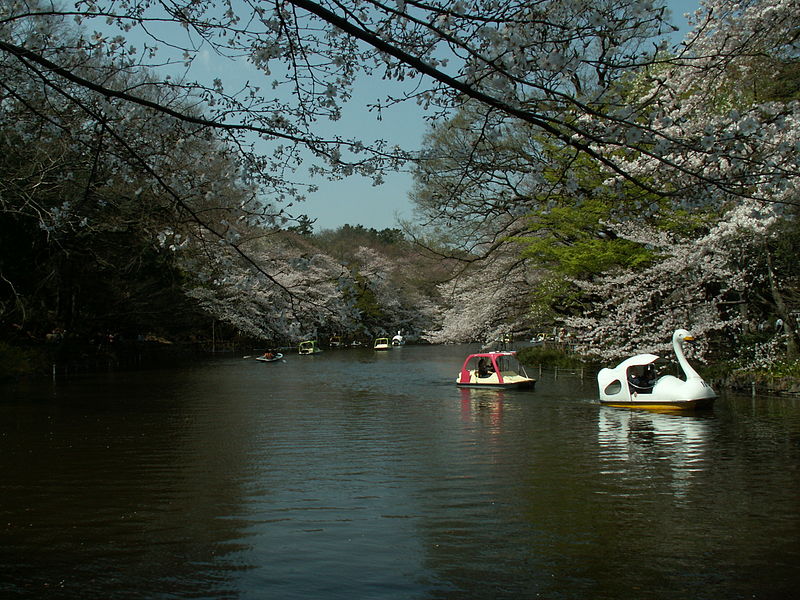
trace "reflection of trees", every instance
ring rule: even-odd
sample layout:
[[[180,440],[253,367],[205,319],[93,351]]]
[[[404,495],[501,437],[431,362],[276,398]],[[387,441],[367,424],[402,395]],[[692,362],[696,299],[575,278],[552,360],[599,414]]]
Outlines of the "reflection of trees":
[[[241,510],[247,478],[248,452],[255,428],[246,402],[231,401],[212,408],[208,405],[234,384],[216,371],[213,379],[197,371],[165,374],[160,372],[92,379],[59,389],[57,401],[20,406],[16,416],[21,427],[9,429],[3,439],[0,463],[4,476],[0,490],[3,496],[4,535],[0,561],[4,566],[3,590],[14,590],[15,581],[33,594],[49,589],[59,597],[112,597],[133,592],[144,597],[192,597],[200,584],[204,597],[233,597],[236,591],[235,573],[244,566],[236,554],[243,549],[247,521]]]

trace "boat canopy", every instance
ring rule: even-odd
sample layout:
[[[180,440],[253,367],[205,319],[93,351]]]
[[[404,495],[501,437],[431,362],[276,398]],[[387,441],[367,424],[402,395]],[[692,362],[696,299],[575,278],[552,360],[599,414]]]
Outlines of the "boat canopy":
[[[631,367],[640,366],[645,366],[654,362],[659,359],[659,356],[645,353],[633,356],[626,359],[617,365],[614,369],[615,371],[620,370],[624,371]]]
[[[461,371],[459,381],[467,383],[471,380],[470,370],[481,370],[481,365],[485,364],[488,372],[492,372],[497,374],[498,381],[499,385],[504,383],[502,373],[510,371],[519,372],[524,371],[516,357],[516,351],[490,351],[469,355],[464,362]]]
[[[315,340],[308,340],[300,342],[298,348],[299,354],[312,354],[320,352],[317,341]]]

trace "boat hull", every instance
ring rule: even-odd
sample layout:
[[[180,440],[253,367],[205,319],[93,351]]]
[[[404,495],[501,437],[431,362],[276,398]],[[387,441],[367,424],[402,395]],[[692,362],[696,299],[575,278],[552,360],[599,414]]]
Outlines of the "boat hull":
[[[495,383],[462,383],[458,381],[456,383],[457,387],[466,388],[497,389],[533,389],[535,386],[535,380],[528,380],[526,381]]]
[[[278,354],[272,358],[256,357],[256,360],[260,362],[275,362],[279,361],[283,359],[283,355],[282,354]]]
[[[685,400],[649,400],[633,399],[629,400],[619,399],[614,400],[606,399],[601,399],[600,403],[605,406],[624,408],[640,408],[661,411],[684,411],[707,410],[713,408],[715,397]]]

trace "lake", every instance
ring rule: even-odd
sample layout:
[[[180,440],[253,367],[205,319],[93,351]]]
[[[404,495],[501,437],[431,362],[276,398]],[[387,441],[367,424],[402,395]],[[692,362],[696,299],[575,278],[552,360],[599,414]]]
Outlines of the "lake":
[[[800,406],[798,399],[722,395],[712,411],[695,415],[673,415],[600,407],[594,377],[545,370],[533,391],[462,390],[453,385],[462,361],[475,346],[408,346],[384,352],[361,349],[331,350],[315,356],[286,355],[284,362],[263,364],[240,356],[208,359],[189,367],[93,374],[47,382],[0,387],[0,595],[5,598],[460,599],[536,598],[763,599],[796,597],[800,579]]]

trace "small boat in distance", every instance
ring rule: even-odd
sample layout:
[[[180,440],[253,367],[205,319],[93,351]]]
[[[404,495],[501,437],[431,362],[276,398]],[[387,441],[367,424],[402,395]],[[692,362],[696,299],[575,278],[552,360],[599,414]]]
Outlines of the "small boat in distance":
[[[534,388],[536,380],[528,376],[523,367],[516,358],[516,351],[492,351],[472,354],[467,357],[456,380],[457,387],[512,389]]]
[[[374,350],[387,350],[391,349],[389,338],[385,337],[377,338],[374,342],[373,346]]]
[[[279,361],[283,359],[283,354],[279,352],[273,352],[268,351],[264,355],[256,357],[256,360],[262,362],[274,362]]]
[[[666,411],[684,411],[711,408],[716,397],[716,393],[689,364],[685,356],[683,348],[684,343],[694,341],[694,337],[686,329],[679,329],[674,332],[672,339],[674,352],[686,379],[681,379],[672,375],[666,375],[656,378],[654,363],[659,357],[652,354],[641,354],[628,358],[612,369],[605,368],[600,371],[597,376],[601,404],[616,407],[643,408]]]
[[[392,346],[401,346],[405,344],[405,340],[400,331],[398,331],[396,335],[392,337],[391,342]]]
[[[317,340],[309,340],[307,341],[300,342],[298,349],[298,354],[303,355],[307,355],[318,354],[322,352],[322,351],[318,346]]]

